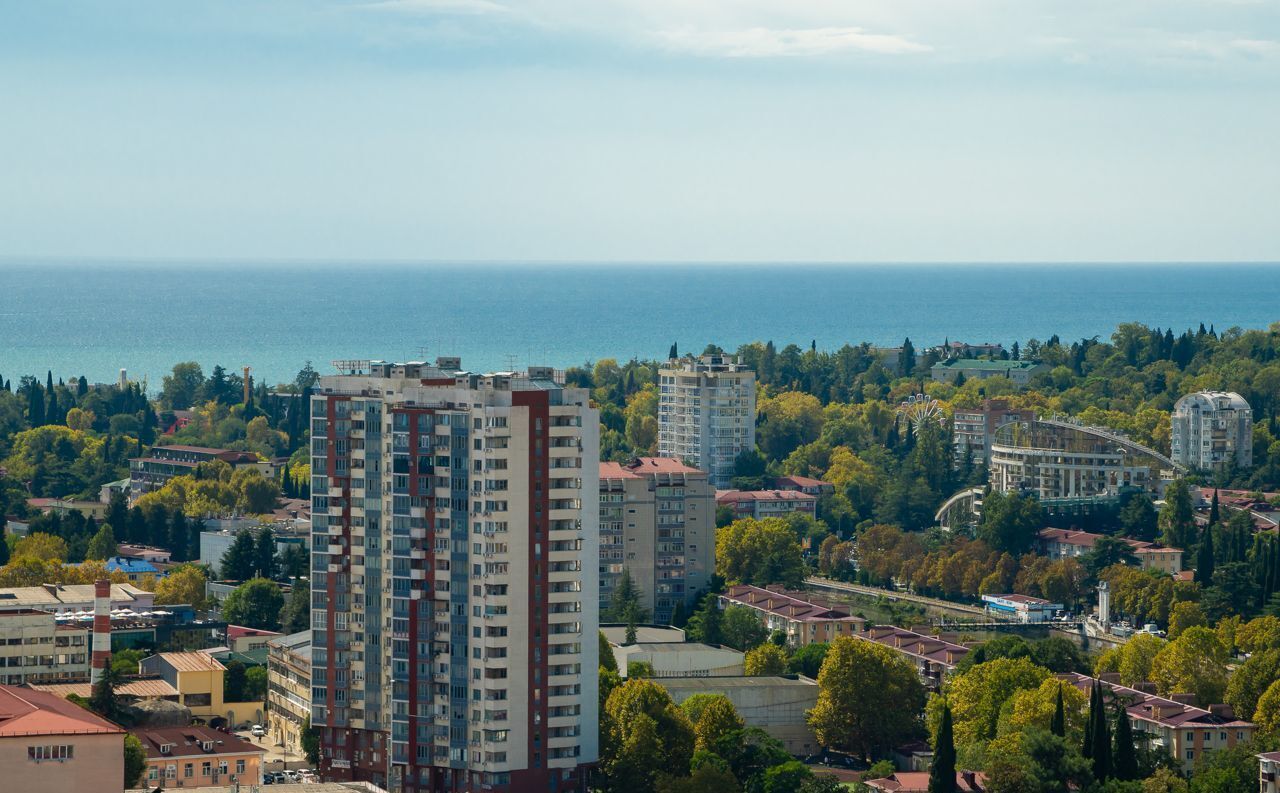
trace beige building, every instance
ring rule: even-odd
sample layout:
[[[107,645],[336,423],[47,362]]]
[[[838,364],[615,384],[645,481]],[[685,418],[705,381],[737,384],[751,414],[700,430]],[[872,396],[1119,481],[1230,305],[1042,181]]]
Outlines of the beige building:
[[[744,671],[744,653],[728,647],[716,646],[693,642],[679,642],[640,643],[623,646],[611,645],[620,675],[626,677],[629,664],[635,662],[647,663],[653,668],[653,677],[712,677],[741,676]]]
[[[189,788],[238,785],[253,786],[262,784],[262,768],[265,750],[235,735],[222,732],[206,726],[193,726],[156,729],[138,729],[130,731],[140,740],[146,754],[145,784],[150,788]]]
[[[754,372],[737,363],[732,355],[704,355],[698,358],[688,357],[669,361],[659,372],[659,456],[681,460],[708,473],[714,488],[729,488],[733,475],[735,458],[743,450],[755,449],[756,388]]]
[[[30,609],[0,611],[0,683],[19,685],[30,683],[43,683],[82,678],[89,676],[89,660],[88,633],[82,628],[58,625],[52,613]]]
[[[795,679],[769,676],[713,677],[658,678],[653,681],[666,689],[677,705],[697,693],[723,694],[731,700],[746,725],[759,728],[783,743],[789,753],[799,756],[813,754],[821,748],[807,721],[807,712],[815,706],[819,691],[816,681],[803,677]]]
[[[1091,551],[1094,545],[1104,535],[1072,530],[1051,528],[1042,530],[1038,533],[1038,545],[1041,553],[1053,559],[1082,557]],[[1162,572],[1173,575],[1182,570],[1183,550],[1123,537],[1118,537],[1130,545],[1142,569]]]
[[[274,639],[268,643],[268,682],[267,705],[268,733],[290,753],[302,754],[301,735],[304,724],[310,717],[311,703],[311,631],[307,630]]]
[[[92,612],[94,607],[95,589],[93,584],[45,584],[40,586],[0,588],[0,612],[29,609],[33,609],[61,614],[66,612],[85,611]],[[154,609],[154,594],[127,583],[112,583],[111,588],[111,610],[126,609],[140,612]]]
[[[144,659],[139,663],[141,674],[157,675],[179,692],[182,704],[190,708],[194,718],[206,720],[216,726],[225,722],[235,726],[260,714],[260,709],[254,711],[255,703],[233,703],[241,712],[230,709],[230,705],[224,702],[225,666],[205,652],[165,652]]]
[[[715,521],[714,492],[705,473],[673,459],[644,457],[625,463],[599,463],[600,533],[600,611],[608,610],[612,594],[625,568],[639,589],[642,604],[655,623],[670,624],[677,606],[683,603],[687,614],[699,591],[705,588],[714,572]]]
[[[465,372],[458,358],[438,358],[434,364],[338,361],[339,375],[320,378],[311,402],[312,546],[312,715],[321,737],[323,777],[341,781],[364,781],[406,793],[446,790],[582,790],[597,755],[598,580],[599,418],[586,389],[563,386],[563,374],[548,367],[484,374]]]
[[[734,585],[719,597],[721,608],[737,605],[745,606],[757,612],[765,626],[771,631],[780,630],[786,633],[789,645],[796,647],[818,642],[827,644],[840,636],[853,636],[860,633],[866,621],[851,614],[845,605],[832,603],[807,593],[786,591],[781,585],[762,588],[749,585]]]
[[[3,772],[5,785],[23,793],[120,793],[123,781],[123,729],[56,695],[30,689],[0,686],[0,768]]]

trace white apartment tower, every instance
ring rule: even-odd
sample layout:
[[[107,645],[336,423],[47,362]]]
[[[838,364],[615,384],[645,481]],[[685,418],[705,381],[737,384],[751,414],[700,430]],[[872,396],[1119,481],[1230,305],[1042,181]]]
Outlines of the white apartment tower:
[[[549,367],[484,375],[463,372],[458,358],[439,358],[435,364],[337,361],[341,375],[322,377],[312,399],[312,722],[321,730],[322,772],[326,779],[364,781],[407,793],[586,791],[586,767],[597,760],[598,572],[598,417],[584,389],[567,388]]]
[[[671,360],[660,371],[659,422],[659,455],[680,460],[708,473],[712,486],[722,489],[729,488],[733,474],[735,458],[741,451],[755,448],[756,393],[754,372],[737,363],[735,357],[717,354]]]
[[[1176,402],[1171,419],[1171,457],[1174,462],[1187,467],[1204,471],[1220,470],[1234,463],[1239,468],[1246,469],[1252,466],[1252,411],[1246,400],[1235,392],[1203,391],[1185,395]]]

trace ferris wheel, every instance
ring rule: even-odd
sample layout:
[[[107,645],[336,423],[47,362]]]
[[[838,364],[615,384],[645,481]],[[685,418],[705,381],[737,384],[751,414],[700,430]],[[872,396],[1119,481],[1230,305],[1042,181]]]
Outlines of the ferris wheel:
[[[900,403],[896,410],[899,420],[909,427],[914,434],[919,435],[922,427],[929,423],[936,423],[941,427],[945,427],[946,417],[938,401],[922,393],[918,393],[908,397]]]

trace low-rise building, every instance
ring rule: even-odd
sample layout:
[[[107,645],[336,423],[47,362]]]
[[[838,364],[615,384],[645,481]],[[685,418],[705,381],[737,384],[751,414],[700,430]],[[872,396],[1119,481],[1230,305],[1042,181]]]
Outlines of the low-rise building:
[[[929,635],[890,625],[870,627],[855,637],[863,640],[875,642],[894,651],[913,663],[925,687],[932,691],[939,691],[945,674],[956,667],[969,651],[968,647],[955,641],[955,637],[947,635]]]
[[[148,577],[157,577],[161,571],[149,561],[117,555],[105,561],[106,572],[123,574],[130,583],[137,583]]]
[[[1117,674],[1108,673],[1097,679],[1073,673],[1058,675],[1086,693],[1096,684],[1103,685],[1113,699],[1123,702],[1139,746],[1166,751],[1184,773],[1189,773],[1213,751],[1229,748],[1252,740],[1255,730],[1254,724],[1235,716],[1230,705],[1212,704],[1206,708],[1193,706],[1194,696],[1189,694],[1176,694],[1168,698],[1155,695],[1153,685],[1148,683],[1133,688],[1120,685]]]
[[[85,630],[60,627],[52,613],[31,609],[9,611],[0,611],[0,683],[15,685],[77,679],[89,675],[89,659],[88,634]]]
[[[124,773],[123,762],[124,729],[52,693],[0,685],[0,768],[3,772],[5,785],[23,793],[119,793]]]
[[[1056,528],[1048,528],[1040,531],[1037,536],[1037,546],[1040,553],[1053,559],[1082,557],[1091,551],[1096,542],[1106,535]],[[1123,537],[1118,537],[1131,546],[1141,568],[1167,573],[1172,575],[1182,570],[1183,553],[1181,549],[1161,546],[1157,544]]]
[[[782,743],[788,752],[799,757],[816,753],[820,746],[807,720],[807,712],[815,706],[819,692],[816,681],[803,677],[746,676],[742,677],[711,677],[660,678],[653,681],[668,691],[673,701],[679,704],[698,693],[721,694],[730,699],[746,725],[759,728]]]
[[[985,609],[994,616],[1004,619],[1011,619],[1024,623],[1038,623],[1052,621],[1056,612],[1063,610],[1063,603],[1054,603],[1045,599],[1019,594],[986,594],[981,596],[985,604]]]
[[[0,612],[13,610],[34,609],[60,614],[65,612],[92,611],[94,604],[94,584],[44,584],[40,586],[0,588]],[[154,609],[154,594],[127,583],[119,584],[112,583],[111,588],[111,607],[113,611],[127,609],[137,612],[148,611]]]
[[[99,522],[106,517],[109,504],[98,501],[79,501],[70,499],[50,498],[38,498],[27,498],[27,504],[30,509],[46,514],[52,513],[60,515],[64,515],[74,512],[79,512],[87,518],[92,517]]]
[[[229,649],[236,653],[248,653],[253,650],[265,648],[270,641],[285,636],[278,632],[233,625],[228,625],[225,632],[226,644]]]
[[[246,466],[254,466],[266,473],[268,464],[251,452],[181,445],[154,446],[146,457],[130,458],[130,498],[135,499],[145,493],[162,487],[171,479],[177,476],[190,475],[200,463],[220,460],[236,468]]]
[[[130,730],[141,742],[146,754],[146,769],[144,777],[149,788],[190,788],[215,786],[258,785],[262,783],[262,768],[265,750],[237,736],[200,725],[183,727]]]
[[[1032,361],[1008,360],[989,360],[957,358],[935,363],[930,369],[932,381],[954,383],[962,377],[965,381],[998,377],[1005,378],[1020,386],[1025,386],[1033,376],[1049,369],[1045,364]]]
[[[311,713],[311,688],[312,636],[309,630],[272,639],[268,644],[268,680],[267,707],[268,731],[287,752],[301,754],[303,750],[301,740],[303,728]]]
[[[144,658],[140,663],[141,674],[158,675],[181,694],[181,703],[191,709],[192,717],[207,720],[216,726],[224,721],[234,726],[237,722],[236,714],[224,701],[224,680],[225,666],[208,654],[199,652],[167,652]],[[242,709],[252,707],[254,703],[237,703]]]
[[[773,489],[797,491],[817,497],[835,493],[835,484],[808,477],[791,475],[771,478],[767,481]]]
[[[755,491],[721,490],[716,492],[716,506],[729,506],[734,510],[735,518],[752,518],[761,519],[773,517],[784,517],[794,512],[800,512],[812,516],[816,513],[818,497],[798,490],[775,490]]]
[[[162,700],[180,703],[180,693],[161,677],[130,678],[113,687],[116,697],[126,700]],[[73,694],[88,700],[92,693],[92,683],[85,677],[77,681],[35,684],[28,684],[30,688],[50,693],[65,698]]]
[[[747,585],[735,585],[719,596],[720,606],[741,605],[756,611],[769,631],[778,630],[785,632],[789,645],[796,647],[818,642],[829,642],[840,636],[852,636],[860,632],[865,624],[865,619],[851,615],[847,607],[805,593],[788,591],[778,586],[763,588]]]
[[[620,675],[626,677],[629,664],[635,662],[648,663],[652,668],[654,678],[673,677],[712,677],[741,676],[744,671],[744,653],[731,648],[692,642],[660,643],[638,643],[621,646],[610,644]]]

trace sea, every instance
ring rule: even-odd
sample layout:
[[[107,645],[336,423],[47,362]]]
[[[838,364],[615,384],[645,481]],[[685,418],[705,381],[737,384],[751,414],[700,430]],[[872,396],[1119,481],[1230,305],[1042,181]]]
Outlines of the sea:
[[[1161,327],[1265,328],[1280,318],[1280,264],[749,264],[341,263],[44,262],[0,261],[0,375],[16,383],[21,375],[85,376],[92,382],[115,382],[121,369],[154,392],[175,362],[198,361],[207,373],[216,363],[236,372],[247,365],[258,382],[289,382],[308,361],[323,375],[340,359],[426,360],[456,354],[471,371],[507,370],[542,364],[562,368],[605,359],[663,359],[674,342],[682,354],[715,343],[729,350],[754,340],[834,350],[847,343],[897,346],[909,337],[917,349],[949,339],[977,343],[1106,337],[1121,323],[1134,321]]]

